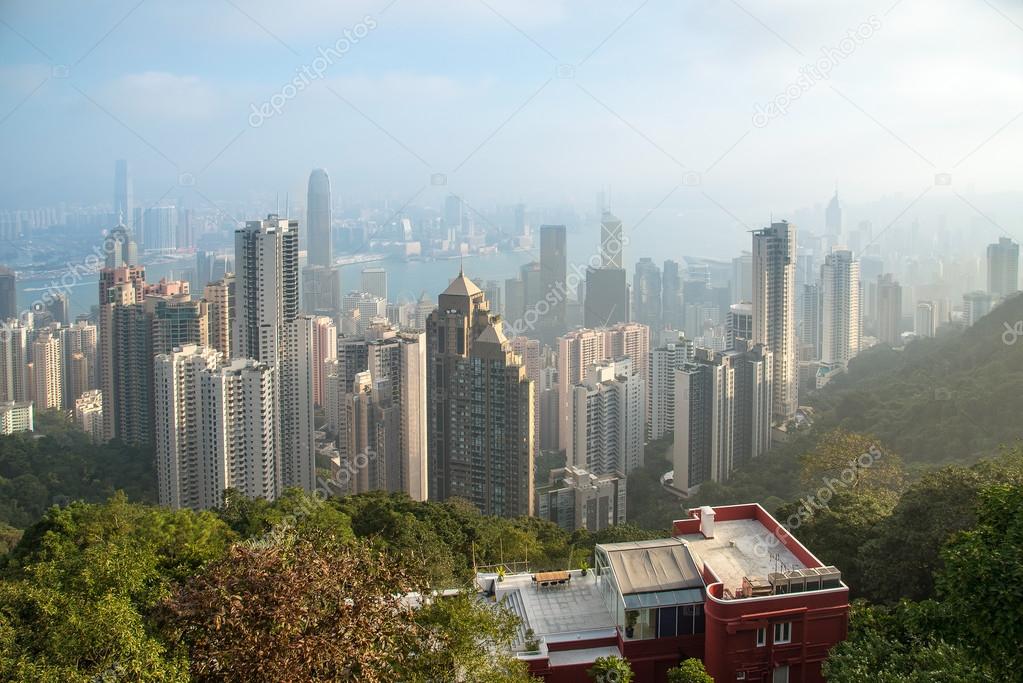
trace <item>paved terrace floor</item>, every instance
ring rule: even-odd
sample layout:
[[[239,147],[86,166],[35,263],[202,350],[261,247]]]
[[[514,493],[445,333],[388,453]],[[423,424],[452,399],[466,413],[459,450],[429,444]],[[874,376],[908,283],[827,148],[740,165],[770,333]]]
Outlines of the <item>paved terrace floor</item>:
[[[506,576],[505,580],[498,584],[497,593],[498,600],[510,592],[517,591],[529,626],[539,636],[554,636],[613,629],[615,625],[598,591],[595,573],[591,570],[585,578],[579,571],[572,571],[570,583],[564,586],[539,588],[534,585],[529,574],[519,574]]]

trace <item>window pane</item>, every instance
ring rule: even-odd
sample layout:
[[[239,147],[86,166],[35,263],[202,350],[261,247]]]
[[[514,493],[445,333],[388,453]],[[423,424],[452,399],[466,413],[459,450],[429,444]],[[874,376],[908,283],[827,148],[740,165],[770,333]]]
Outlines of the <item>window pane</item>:
[[[677,634],[676,627],[676,607],[663,607],[658,610],[658,637],[673,637]]]

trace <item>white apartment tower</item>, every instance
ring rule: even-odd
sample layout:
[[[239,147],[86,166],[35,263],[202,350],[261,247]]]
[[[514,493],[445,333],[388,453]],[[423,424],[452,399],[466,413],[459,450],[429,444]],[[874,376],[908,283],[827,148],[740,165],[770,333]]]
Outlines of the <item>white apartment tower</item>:
[[[219,352],[208,346],[187,345],[173,349],[170,353],[157,355],[154,360],[154,429],[159,503],[172,509],[189,508],[197,510],[213,507],[213,501],[220,493],[208,490],[209,467],[203,467],[203,413],[205,408],[200,390],[200,372],[215,371],[222,361]]]
[[[675,387],[676,371],[682,369],[686,363],[693,359],[693,345],[690,340],[681,339],[676,343],[670,343],[651,351],[648,372],[648,438],[653,441],[675,431]]]
[[[859,263],[850,250],[836,247],[826,258],[821,268],[822,326],[822,340],[821,363],[835,369],[844,369],[848,363],[859,351],[860,339],[860,293],[859,288],[860,272]]]
[[[585,380],[571,389],[572,399],[571,427],[573,431],[572,450],[567,453],[568,464],[596,475],[619,474],[626,475],[643,464],[644,452],[646,378],[632,372],[632,360],[626,357],[601,361],[589,367]]]
[[[753,233],[753,343],[765,344],[773,353],[773,407],[775,420],[783,422],[794,417],[798,407],[798,368],[796,348],[795,304],[796,238],[796,227],[783,220]]]

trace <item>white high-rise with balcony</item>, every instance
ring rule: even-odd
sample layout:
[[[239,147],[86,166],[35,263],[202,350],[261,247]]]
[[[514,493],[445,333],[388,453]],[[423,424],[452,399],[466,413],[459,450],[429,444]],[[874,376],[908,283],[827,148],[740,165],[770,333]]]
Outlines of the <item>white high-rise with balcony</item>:
[[[775,420],[783,422],[793,418],[798,408],[798,368],[796,348],[795,304],[796,264],[796,227],[782,220],[753,233],[753,343],[766,345],[773,353],[773,407]]]

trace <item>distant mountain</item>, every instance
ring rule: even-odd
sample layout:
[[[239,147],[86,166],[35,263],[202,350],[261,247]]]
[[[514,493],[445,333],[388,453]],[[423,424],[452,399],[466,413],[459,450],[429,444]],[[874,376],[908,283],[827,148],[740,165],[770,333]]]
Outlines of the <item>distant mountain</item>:
[[[901,350],[874,347],[853,360],[847,373],[804,401],[818,409],[817,429],[821,431],[837,427],[877,436],[910,464],[930,464],[971,461],[1023,437],[1023,336],[1015,336],[1023,330],[1023,296],[1016,295],[965,331],[951,332],[933,339],[917,339]]]

